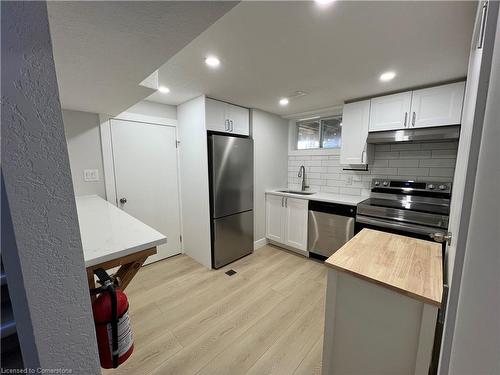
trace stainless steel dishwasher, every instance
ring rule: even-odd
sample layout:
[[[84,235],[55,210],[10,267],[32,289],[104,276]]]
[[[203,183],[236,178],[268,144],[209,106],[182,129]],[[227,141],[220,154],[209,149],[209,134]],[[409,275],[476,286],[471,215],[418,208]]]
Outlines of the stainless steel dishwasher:
[[[309,201],[308,226],[308,249],[310,256],[324,259],[329,257],[349,240],[353,238],[356,212],[356,206],[345,205],[327,202],[313,201]]]

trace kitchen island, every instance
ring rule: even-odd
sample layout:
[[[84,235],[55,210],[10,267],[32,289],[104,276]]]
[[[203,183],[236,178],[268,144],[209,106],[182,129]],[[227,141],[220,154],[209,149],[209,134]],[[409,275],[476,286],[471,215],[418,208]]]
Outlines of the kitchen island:
[[[156,246],[166,243],[167,239],[164,235],[133,217],[97,195],[76,197],[77,210],[89,288],[95,288],[94,275],[94,270],[98,268],[109,269],[120,267],[116,273],[121,281],[121,288],[125,289],[147,258],[157,253]]]
[[[369,229],[364,229],[324,262],[329,269],[327,287],[323,357],[323,374],[427,374],[431,360],[437,316],[441,303],[443,284],[441,245],[437,243]]]

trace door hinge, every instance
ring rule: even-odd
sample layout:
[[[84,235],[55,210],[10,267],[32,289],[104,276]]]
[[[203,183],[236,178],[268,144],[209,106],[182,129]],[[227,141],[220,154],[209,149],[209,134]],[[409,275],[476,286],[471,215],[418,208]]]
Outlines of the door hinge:
[[[443,232],[438,232],[428,235],[435,241],[441,243],[445,242],[449,245],[451,244],[452,234],[451,232],[441,233]]]
[[[176,140],[176,148],[178,148],[181,142],[178,140]]]

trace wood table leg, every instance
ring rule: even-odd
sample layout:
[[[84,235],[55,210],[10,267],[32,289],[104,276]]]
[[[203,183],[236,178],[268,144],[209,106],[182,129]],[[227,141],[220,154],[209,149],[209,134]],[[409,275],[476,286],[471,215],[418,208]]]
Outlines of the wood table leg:
[[[122,292],[127,286],[139,270],[144,263],[148,257],[144,257],[131,263],[126,264],[121,266],[117,272],[116,271],[115,277],[119,278],[121,282],[120,290],[121,288]]]
[[[90,266],[86,269],[89,289],[95,288],[96,286],[94,275],[94,270],[101,268],[105,270],[111,269],[115,267],[120,267],[114,276],[120,279],[121,282],[120,289],[124,290],[137,273],[148,257],[157,253],[157,248],[153,247],[139,252]],[[91,296],[92,303],[96,298],[96,296]]]

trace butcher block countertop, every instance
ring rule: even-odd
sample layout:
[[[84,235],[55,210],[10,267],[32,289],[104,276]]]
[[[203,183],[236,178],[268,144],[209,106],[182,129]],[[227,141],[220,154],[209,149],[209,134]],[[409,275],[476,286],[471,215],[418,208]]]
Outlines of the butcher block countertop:
[[[442,254],[441,244],[414,238],[383,232],[365,228],[355,236],[325,261],[325,265],[334,269],[377,284],[426,303],[440,307],[443,287]]]

